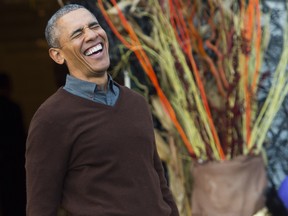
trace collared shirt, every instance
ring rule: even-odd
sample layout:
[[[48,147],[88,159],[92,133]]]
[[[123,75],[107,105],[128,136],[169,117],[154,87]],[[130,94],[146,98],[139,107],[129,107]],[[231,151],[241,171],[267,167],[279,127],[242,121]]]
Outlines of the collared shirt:
[[[66,82],[64,87],[63,88],[67,91],[73,94],[92,101],[104,104],[111,106],[114,106],[118,98],[119,94],[119,88],[114,82],[111,76],[109,74],[108,77],[107,91],[102,90],[98,88],[97,84],[90,82],[78,79],[68,74],[66,78]]]

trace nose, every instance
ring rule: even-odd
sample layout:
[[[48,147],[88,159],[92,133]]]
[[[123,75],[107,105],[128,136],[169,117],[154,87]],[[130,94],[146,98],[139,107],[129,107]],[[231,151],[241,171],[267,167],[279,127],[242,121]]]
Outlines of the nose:
[[[85,27],[85,29],[83,29],[85,37],[86,42],[87,41],[95,39],[98,35],[97,30],[89,28],[90,27]]]

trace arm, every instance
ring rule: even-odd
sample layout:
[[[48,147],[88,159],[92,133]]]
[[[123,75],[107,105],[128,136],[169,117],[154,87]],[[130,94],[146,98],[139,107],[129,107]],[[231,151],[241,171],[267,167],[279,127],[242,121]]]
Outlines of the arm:
[[[154,160],[154,166],[159,176],[163,198],[166,203],[168,203],[171,208],[172,211],[170,216],[179,216],[179,214],[178,209],[174,200],[171,192],[167,184],[166,177],[165,179],[163,167],[157,151],[156,147],[155,145]]]
[[[31,122],[31,123],[27,140],[26,153],[26,171],[27,193],[27,216],[55,216],[58,208],[61,202],[62,189],[67,166],[68,154],[68,148],[64,142],[67,138],[67,132],[58,126],[49,122],[42,122],[35,120]]]

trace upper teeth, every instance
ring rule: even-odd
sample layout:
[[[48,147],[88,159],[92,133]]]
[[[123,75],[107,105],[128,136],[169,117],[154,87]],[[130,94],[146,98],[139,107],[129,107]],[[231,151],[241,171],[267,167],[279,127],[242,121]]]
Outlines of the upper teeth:
[[[102,44],[100,44],[96,45],[96,46],[89,49],[89,50],[84,54],[88,56],[102,49]]]

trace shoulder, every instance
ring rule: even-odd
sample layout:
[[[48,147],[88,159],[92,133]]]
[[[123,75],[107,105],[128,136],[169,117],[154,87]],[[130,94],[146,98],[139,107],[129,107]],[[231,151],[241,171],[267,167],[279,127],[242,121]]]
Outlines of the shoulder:
[[[150,107],[148,102],[146,98],[138,92],[132,89],[130,89],[124,86],[120,86],[120,100],[123,102],[121,103],[124,107],[128,108],[129,106],[129,110],[132,111],[131,107],[133,110],[137,110],[139,112],[150,112]]]
[[[69,107],[71,103],[69,103],[69,95],[63,88],[59,88],[56,92],[45,100],[39,107],[35,113],[33,117],[32,121],[41,120],[46,121],[48,122],[58,118],[59,117],[65,113],[66,107]]]
[[[139,93],[134,90],[129,88],[125,86],[122,86],[118,84],[118,86],[120,90],[120,94],[124,94],[122,95],[124,96],[128,99],[136,100],[134,99],[136,99],[141,101],[145,103],[147,102],[145,97]]]

